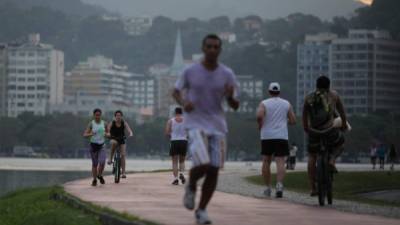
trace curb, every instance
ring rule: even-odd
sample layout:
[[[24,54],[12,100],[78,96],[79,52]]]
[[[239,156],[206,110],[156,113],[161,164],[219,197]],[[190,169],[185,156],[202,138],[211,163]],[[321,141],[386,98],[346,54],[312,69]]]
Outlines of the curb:
[[[130,221],[126,219],[119,216],[113,215],[110,214],[106,212],[102,212],[93,208],[76,198],[72,197],[67,194],[54,192],[50,195],[50,199],[63,202],[68,205],[72,207],[83,211],[86,213],[94,215],[98,217],[102,225],[146,225],[148,224],[142,222],[136,221]]]

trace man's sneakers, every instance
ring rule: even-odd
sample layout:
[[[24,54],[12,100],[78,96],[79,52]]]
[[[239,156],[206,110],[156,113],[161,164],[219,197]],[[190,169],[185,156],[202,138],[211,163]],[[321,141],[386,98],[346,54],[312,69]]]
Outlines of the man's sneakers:
[[[109,165],[111,165],[113,163],[112,160],[108,160],[107,163]]]
[[[264,190],[263,194],[267,197],[271,197],[271,192],[272,192],[270,187],[268,187]]]
[[[172,183],[172,185],[179,185],[179,181],[176,177]]]
[[[99,179],[99,180],[101,184],[105,184],[105,180],[104,180],[103,176],[100,175],[96,177]]]
[[[279,182],[276,184],[276,198],[282,198],[283,196],[283,184]]]
[[[96,178],[92,180],[92,186],[97,186],[97,179]]]
[[[183,200],[183,205],[189,210],[193,210],[195,206],[195,191],[192,191],[189,186],[190,185],[186,185],[185,190],[185,192]]]
[[[180,179],[182,184],[185,184],[186,180],[183,174],[181,173],[180,172],[179,179]]]
[[[121,178],[126,179],[126,174],[122,174],[121,177]]]
[[[206,210],[199,209],[195,211],[195,216],[197,224],[212,224],[211,220],[209,219],[208,214]]]

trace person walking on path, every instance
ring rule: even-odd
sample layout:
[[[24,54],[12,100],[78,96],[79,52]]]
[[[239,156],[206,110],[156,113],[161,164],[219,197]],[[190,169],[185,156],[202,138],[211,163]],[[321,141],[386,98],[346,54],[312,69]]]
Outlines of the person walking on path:
[[[238,85],[234,74],[232,70],[226,66],[217,61],[222,49],[222,41],[217,35],[211,34],[205,37],[202,42],[202,50],[204,54],[204,58],[198,63],[196,63],[186,69],[176,83],[173,95],[178,104],[182,105],[184,109],[185,127],[188,131],[189,139],[189,149],[191,153],[193,163],[193,167],[190,171],[188,184],[186,187],[183,202],[185,207],[190,210],[195,209],[195,199],[198,179],[205,177],[201,190],[200,202],[195,213],[195,218],[198,224],[211,224],[206,208],[212,197],[217,185],[219,170],[221,166],[221,139],[224,139],[227,132],[227,126],[222,103],[225,99],[230,107],[236,111],[239,107],[239,102],[236,97],[236,92]]]
[[[394,165],[396,162],[397,158],[397,154],[394,144],[392,144],[389,152],[388,159],[388,163],[390,163],[390,170],[393,171],[394,169]]]
[[[123,119],[123,115],[122,111],[118,110],[114,113],[114,119],[112,122],[108,124],[108,129],[110,133],[108,135],[111,140],[111,150],[108,162],[107,161],[108,165],[112,165],[112,160],[114,156],[115,151],[119,145],[121,156],[121,167],[122,171],[121,178],[125,179],[126,177],[126,137],[125,133],[128,132],[128,137],[132,137],[134,135],[133,134],[132,130],[127,122]]]
[[[183,173],[185,169],[185,161],[187,150],[187,133],[184,127],[184,119],[183,115],[182,108],[178,107],[175,110],[175,115],[173,118],[169,119],[166,125],[165,132],[166,136],[170,139],[170,150],[169,154],[172,160],[172,169],[174,178],[172,184],[175,185],[179,185],[178,174],[179,173],[179,178],[182,184],[185,184],[186,180]],[[179,167],[179,171],[178,170]]]
[[[265,100],[260,103],[257,112],[257,121],[260,132],[261,144],[261,155],[263,156],[262,169],[262,173],[266,186],[264,194],[269,197],[271,196],[271,175],[270,166],[274,156],[277,168],[276,198],[283,198],[283,182],[285,174],[285,157],[289,156],[288,131],[288,123],[292,125],[296,123],[296,118],[291,105],[288,101],[280,97],[280,84],[274,82],[269,85],[269,93],[271,97]]]
[[[296,159],[298,148],[296,144],[296,143],[293,142],[290,149],[289,154],[289,169],[294,170],[295,168],[296,163]]]
[[[373,144],[370,149],[370,156],[372,167],[373,165],[372,169],[375,170],[376,166],[377,153],[377,149],[376,144]]]
[[[89,149],[90,147],[90,153],[92,161],[92,174],[93,178],[92,182],[92,186],[97,186],[97,180],[98,178],[101,184],[105,184],[105,181],[102,175],[104,170],[106,158],[106,153],[104,149],[105,137],[108,132],[107,124],[101,117],[103,112],[99,109],[95,109],[93,112],[93,119],[87,126],[83,134],[84,138],[89,138],[90,142]]]
[[[386,147],[385,145],[381,143],[378,148],[377,151],[377,155],[379,159],[379,163],[380,167],[379,168],[383,170],[384,170],[385,163],[386,151]]]

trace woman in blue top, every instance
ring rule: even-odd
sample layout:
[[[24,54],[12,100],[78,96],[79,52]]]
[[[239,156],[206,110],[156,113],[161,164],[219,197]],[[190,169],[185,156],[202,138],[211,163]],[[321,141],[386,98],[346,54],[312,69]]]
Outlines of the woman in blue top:
[[[103,184],[105,183],[104,179],[102,175],[105,166],[106,154],[104,149],[105,137],[108,132],[106,122],[101,119],[102,113],[100,109],[95,109],[93,112],[93,119],[88,125],[84,132],[83,136],[90,139],[90,153],[92,161],[92,175],[93,177],[92,186],[97,186],[97,179],[99,179],[100,183]]]

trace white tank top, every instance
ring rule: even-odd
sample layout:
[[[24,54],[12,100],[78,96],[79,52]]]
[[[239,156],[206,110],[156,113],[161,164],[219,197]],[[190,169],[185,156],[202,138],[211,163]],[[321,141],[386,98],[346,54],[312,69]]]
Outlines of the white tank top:
[[[272,97],[262,102],[266,110],[266,114],[264,120],[263,126],[262,126],[260,134],[261,140],[265,140],[278,139],[288,140],[288,114],[290,107],[290,103],[287,101],[279,97]]]
[[[175,118],[172,118],[171,121],[171,141],[178,140],[187,140],[187,134],[186,130],[184,126],[184,122],[182,119],[182,122],[177,122]]]

